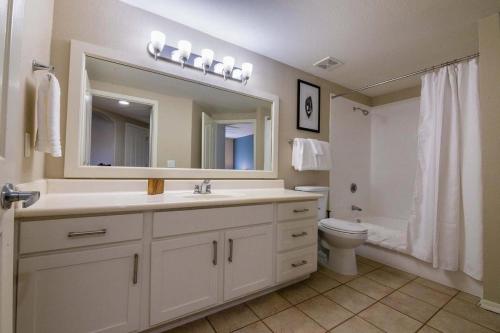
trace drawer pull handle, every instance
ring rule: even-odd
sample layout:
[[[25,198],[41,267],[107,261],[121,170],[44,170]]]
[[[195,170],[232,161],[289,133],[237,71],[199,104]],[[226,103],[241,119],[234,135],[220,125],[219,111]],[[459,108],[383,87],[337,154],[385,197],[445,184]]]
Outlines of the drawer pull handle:
[[[139,256],[138,254],[134,254],[134,259],[133,276],[133,284],[137,284],[138,282],[138,272]]]
[[[229,240],[229,253],[228,262],[232,262],[233,260],[233,239],[229,239],[228,242]]]
[[[306,208],[303,209],[294,209],[293,212],[296,213],[302,213],[307,212],[310,210]]]
[[[300,261],[302,262],[296,263],[292,263],[291,266],[295,268],[298,267],[302,266],[308,263],[306,262],[308,261],[304,260]]]
[[[213,259],[212,261],[214,266],[218,265],[217,264],[217,246],[218,242],[214,240],[213,243]]]
[[[307,235],[307,232],[303,231],[305,232],[297,233],[292,234],[292,237],[296,238],[298,237],[302,237]]]
[[[107,231],[106,229],[101,229],[99,230],[88,231],[78,232],[69,232],[67,236],[69,238],[73,238],[89,236],[100,235],[104,235],[108,232]]]

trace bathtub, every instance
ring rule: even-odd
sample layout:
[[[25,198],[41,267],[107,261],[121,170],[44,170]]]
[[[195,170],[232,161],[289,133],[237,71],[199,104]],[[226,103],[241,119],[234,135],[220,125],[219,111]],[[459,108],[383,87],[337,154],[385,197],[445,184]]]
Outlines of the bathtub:
[[[433,268],[431,264],[415,258],[407,254],[406,249],[406,232],[408,221],[403,219],[377,216],[362,216],[355,218],[350,218],[350,220],[362,223],[368,230],[368,237],[367,242],[356,249],[356,253],[362,256],[399,269],[428,279],[472,294],[481,297],[483,289],[482,283],[459,271],[455,272],[448,271]]]

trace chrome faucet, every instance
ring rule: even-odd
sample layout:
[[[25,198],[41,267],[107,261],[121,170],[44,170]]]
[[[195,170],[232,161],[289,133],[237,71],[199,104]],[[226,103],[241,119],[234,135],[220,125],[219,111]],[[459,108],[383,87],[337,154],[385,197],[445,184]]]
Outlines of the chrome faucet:
[[[352,205],[351,208],[352,211],[361,211],[363,210],[359,207],[355,205]]]
[[[197,194],[210,194],[211,192],[211,188],[210,179],[204,179],[202,183],[199,185],[195,185],[194,192],[192,193]]]

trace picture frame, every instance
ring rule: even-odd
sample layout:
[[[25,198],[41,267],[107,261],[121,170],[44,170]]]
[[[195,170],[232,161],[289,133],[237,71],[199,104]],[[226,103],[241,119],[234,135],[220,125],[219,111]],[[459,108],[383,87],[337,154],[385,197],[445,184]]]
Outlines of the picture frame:
[[[314,84],[298,79],[297,98],[297,129],[319,133],[320,131],[320,102],[321,98],[320,87]]]

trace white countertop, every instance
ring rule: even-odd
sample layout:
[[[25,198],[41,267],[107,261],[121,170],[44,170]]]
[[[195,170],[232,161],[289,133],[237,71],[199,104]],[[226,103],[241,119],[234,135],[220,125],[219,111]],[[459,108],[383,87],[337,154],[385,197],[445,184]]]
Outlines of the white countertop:
[[[259,188],[257,189],[246,189],[214,190],[212,194],[201,194],[193,195],[191,191],[168,191],[159,195],[148,195],[144,192],[120,192],[66,193],[50,193],[42,194],[38,202],[28,208],[15,208],[15,218],[29,218],[72,215],[128,212],[205,207],[251,204],[258,203],[294,201],[301,200],[317,200],[321,195],[278,188]]]

